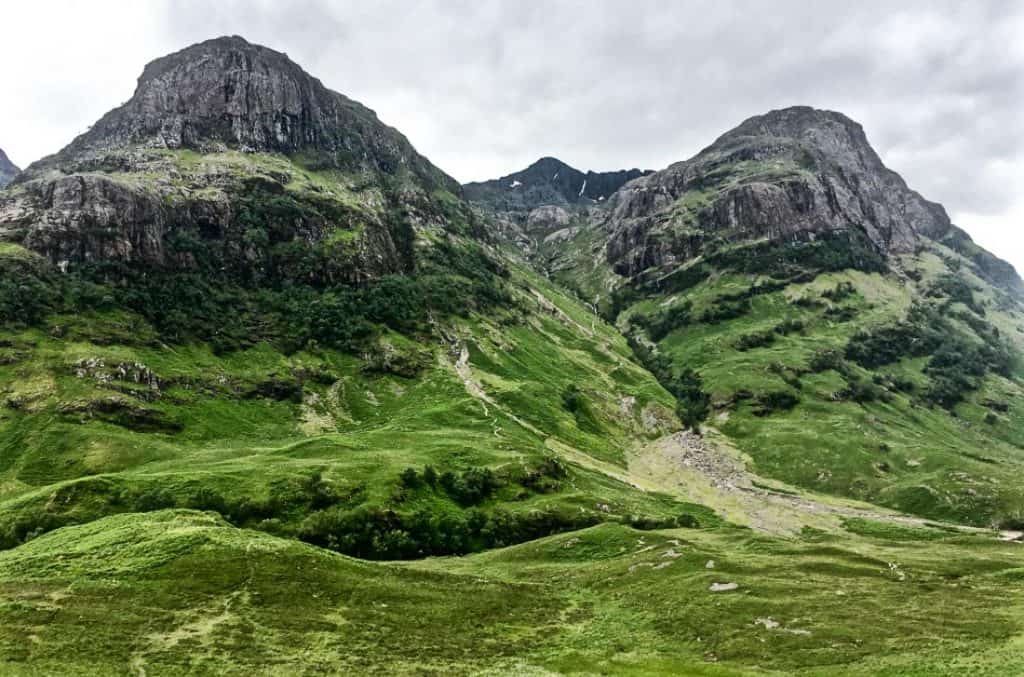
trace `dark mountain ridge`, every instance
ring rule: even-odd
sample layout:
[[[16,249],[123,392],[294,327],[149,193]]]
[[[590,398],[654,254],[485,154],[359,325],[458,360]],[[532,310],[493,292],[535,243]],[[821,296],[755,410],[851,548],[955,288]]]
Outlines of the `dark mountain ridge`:
[[[0,188],[2,188],[8,184],[22,171],[15,165],[10,160],[4,151],[0,148]]]
[[[551,205],[559,206],[586,205],[603,202],[624,184],[647,173],[638,169],[601,172],[590,171],[582,172],[553,157],[543,157],[525,169],[493,180],[468,183],[463,186],[467,200],[484,205],[495,212],[526,213],[537,207]]]

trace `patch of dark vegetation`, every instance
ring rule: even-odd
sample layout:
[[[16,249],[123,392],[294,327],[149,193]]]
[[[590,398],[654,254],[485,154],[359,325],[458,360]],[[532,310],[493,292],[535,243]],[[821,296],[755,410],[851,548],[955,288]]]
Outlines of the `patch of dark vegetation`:
[[[708,263],[719,269],[754,274],[767,275],[774,278],[795,281],[801,280],[808,281],[818,274],[828,272],[837,272],[848,269],[881,273],[888,270],[885,258],[862,232],[856,229],[841,232],[820,234],[812,240],[809,235],[801,234],[786,242],[776,241],[759,243],[750,246],[719,252],[707,258]]]
[[[782,390],[780,391],[771,391],[757,394],[753,396],[753,408],[752,413],[756,416],[763,417],[768,416],[774,413],[788,411],[796,407],[800,400],[798,397],[789,391]]]
[[[843,323],[851,321],[857,317],[857,310],[851,306],[845,306],[835,305],[827,308],[824,312],[824,317],[834,322]]]
[[[673,305],[666,309],[655,314],[649,315],[637,314],[632,320],[645,331],[652,342],[659,342],[670,333],[689,324],[692,318],[691,314],[692,306],[687,300]]]
[[[809,295],[805,295],[794,300],[793,303],[797,307],[809,310],[817,310],[826,307],[827,304],[815,297]]]
[[[700,323],[714,325],[726,321],[742,317],[748,313],[751,309],[750,300],[746,298],[734,300],[730,300],[723,297],[715,300],[711,306],[702,313],[699,319]]]
[[[951,323],[950,318],[964,319],[965,313],[944,316],[940,310],[914,304],[905,320],[895,324],[857,333],[848,342],[845,353],[847,359],[867,369],[874,369],[908,358],[930,357],[923,370],[931,382],[920,398],[927,403],[951,409],[980,387],[985,376],[991,372],[1008,377],[1017,358],[1015,352],[1002,338],[998,330],[979,317],[973,316],[967,323],[977,338],[967,337]],[[896,390],[912,393],[915,389],[913,383],[898,379],[892,383]],[[826,366],[817,355],[810,369]]]
[[[850,401],[863,404],[878,401],[891,401],[892,395],[885,388],[877,383],[864,381],[857,377],[848,374],[846,386],[843,390],[833,393],[832,397],[833,401]]]
[[[409,335],[429,332],[431,320],[512,304],[506,282],[509,272],[477,242],[442,240],[425,249],[399,273],[382,275],[362,270],[345,238],[326,237],[318,229],[306,233],[299,224],[319,219],[326,224],[348,223],[352,216],[323,212],[338,205],[298,204],[292,195],[262,192],[255,204],[243,200],[238,215],[240,233],[202,232],[199,228],[173,230],[166,243],[170,260],[177,262],[163,267],[108,260],[74,264],[62,275],[42,259],[26,252],[0,256],[0,324],[41,326],[51,314],[77,315],[123,309],[136,313],[157,331],[154,338],[166,343],[207,342],[218,354],[268,342],[287,352],[318,345],[356,353],[385,328]]]
[[[562,392],[562,404],[564,409],[573,414],[578,427],[584,431],[598,434],[602,433],[602,427],[593,412],[587,399],[580,389],[575,384],[571,384]]]
[[[54,274],[41,260],[27,255],[0,255],[0,325],[30,326],[37,325],[60,303],[59,280]]]
[[[45,504],[0,516],[0,549],[9,549],[57,528],[87,522],[109,514],[181,508],[217,512],[233,524],[298,539],[356,557],[368,559],[410,559],[428,556],[457,555],[506,546],[608,521],[618,521],[638,529],[695,528],[718,522],[710,512],[699,506],[671,503],[679,508],[676,515],[612,514],[597,510],[581,512],[575,505],[548,505],[541,509],[509,508],[533,496],[558,493],[570,479],[568,468],[551,456],[531,466],[512,466],[495,470],[477,467],[439,472],[431,466],[404,469],[396,479],[396,494],[382,502],[371,501],[365,484],[339,485],[326,480],[321,471],[272,481],[262,495],[227,494],[212,486],[195,482],[169,487],[154,484],[125,486],[123,480],[104,477],[90,478],[58,487]]]
[[[983,306],[976,301],[971,287],[961,276],[950,273],[946,273],[931,285],[925,293],[930,297],[945,297],[947,306],[953,303],[961,303],[978,315],[984,316],[985,310]]]
[[[707,418],[711,410],[711,396],[703,390],[703,385],[700,375],[691,368],[675,370],[670,359],[656,350],[639,341],[634,336],[629,336],[628,341],[638,361],[651,372],[663,387],[677,399],[676,414],[685,427],[695,430],[699,430],[699,424]]]
[[[843,358],[843,353],[837,350],[827,349],[816,351],[812,356],[807,366],[808,373],[820,373],[831,370],[844,374],[848,372],[848,367]]]
[[[792,334],[796,334],[803,333],[806,329],[806,323],[800,320],[790,318],[782,321],[773,327],[772,331],[781,336],[786,336]]]
[[[162,411],[146,408],[116,397],[106,397],[79,404],[65,405],[58,410],[61,416],[80,422],[98,420],[138,432],[173,434],[180,432],[185,428],[182,424],[167,417]]]
[[[796,390],[802,390],[801,376],[805,373],[803,370],[790,367],[780,362],[774,362],[768,365],[768,371],[778,376],[788,385]]]
[[[839,302],[856,294],[856,287],[849,281],[839,283],[833,288],[825,290],[821,293],[821,297],[834,302]]]
[[[664,276],[652,281],[638,281],[638,286],[648,293],[654,293],[662,295],[680,293],[695,287],[709,278],[713,270],[703,263],[699,263],[688,267],[679,268]]]
[[[995,412],[1004,413],[1008,413],[1010,410],[1010,406],[1007,402],[989,399],[987,399],[983,402],[983,406]]]
[[[762,331],[742,335],[735,341],[734,346],[737,350],[743,352],[758,348],[767,347],[774,343],[776,335],[773,331]]]

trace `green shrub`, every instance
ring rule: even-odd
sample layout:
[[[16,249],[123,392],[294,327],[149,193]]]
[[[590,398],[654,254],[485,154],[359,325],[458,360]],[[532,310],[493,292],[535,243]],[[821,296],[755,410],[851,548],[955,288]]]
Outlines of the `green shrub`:
[[[757,348],[770,346],[775,341],[775,334],[772,330],[771,331],[756,332],[740,336],[734,344],[735,348],[740,351],[746,351]]]
[[[753,413],[757,416],[767,416],[775,412],[792,410],[799,402],[799,397],[788,391],[770,391],[755,395]]]

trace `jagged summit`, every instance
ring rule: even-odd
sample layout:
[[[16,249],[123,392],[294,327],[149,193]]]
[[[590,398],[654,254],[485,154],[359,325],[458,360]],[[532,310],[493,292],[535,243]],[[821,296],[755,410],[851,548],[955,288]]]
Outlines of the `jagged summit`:
[[[289,269],[282,279],[300,275],[307,280],[365,280],[415,268],[413,245],[416,229],[428,228],[448,232],[469,228],[469,206],[460,199],[461,186],[417,152],[400,132],[382,123],[370,109],[326,87],[282,53],[232,36],[199,43],[146,65],[131,100],[108,113],[63,150],[30,166],[0,199],[0,240],[17,242],[61,265],[116,261],[126,264],[184,269],[195,267],[198,259],[181,244],[185,238],[198,238],[216,250],[207,266],[236,267],[246,275],[261,277],[280,263]],[[284,254],[284,246],[316,249],[316,273],[294,267],[294,257]]]
[[[734,242],[757,239],[806,238],[824,234],[849,233],[866,239],[880,254],[912,253],[925,241],[946,241],[976,262],[981,270],[1000,286],[1020,290],[1021,282],[1010,266],[973,244],[964,232],[952,225],[943,207],[912,191],[898,174],[885,167],[860,125],[841,113],[799,106],[769,112],[746,120],[692,158],[627,185],[614,196],[606,225],[610,234],[608,258],[619,273],[631,277],[651,267],[662,268],[697,257],[710,242]]]
[[[372,110],[328,88],[284,54],[233,35],[205,41],[153,61],[145,67],[131,100],[107,114],[56,157],[59,164],[73,166],[85,156],[136,145],[156,148],[214,150],[225,147],[250,152],[302,153],[313,156],[317,163],[348,169],[370,169],[392,174],[404,168],[428,182],[454,189],[455,182],[417,153],[402,133],[381,123]]]
[[[718,145],[729,140],[744,137],[773,137],[812,140],[820,145],[822,139],[830,135],[836,140],[849,146],[870,149],[866,136],[861,125],[841,112],[819,109],[807,106],[791,106],[751,117],[720,136],[713,145]]]
[[[15,165],[10,160],[3,150],[0,148],[0,189],[9,183],[20,173],[20,169]]]
[[[644,175],[643,171],[636,169],[602,172],[589,171],[583,172],[554,157],[544,156],[523,170],[489,181],[469,183],[464,186],[466,198],[495,210],[524,216],[537,207],[554,205],[561,206],[594,204],[603,202],[629,181]]]

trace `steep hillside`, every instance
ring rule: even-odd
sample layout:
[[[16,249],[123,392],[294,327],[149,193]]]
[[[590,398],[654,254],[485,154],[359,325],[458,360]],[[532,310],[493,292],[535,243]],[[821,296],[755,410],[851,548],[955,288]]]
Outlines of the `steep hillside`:
[[[942,207],[923,199],[878,160],[859,125],[837,113],[795,107],[748,120],[692,159],[628,184],[611,199],[609,210],[561,246],[548,271],[629,333],[640,357],[681,400],[683,418],[719,428],[767,475],[810,489],[859,498],[927,516],[977,524],[1018,523],[1024,502],[1016,477],[1024,460],[1024,420],[1018,406],[1022,390],[1021,348],[1024,344],[1021,281],[1012,267],[979,247],[949,221]]]
[[[12,163],[2,149],[0,149],[0,189],[7,185],[20,173],[20,169]]]
[[[2,361],[0,541],[10,548],[52,529],[116,513],[183,507],[214,510],[234,521],[366,558],[399,558],[470,552],[608,520],[670,525],[716,521],[710,512],[663,497],[651,497],[593,470],[602,464],[623,468],[626,449],[677,428],[672,399],[633,358],[623,337],[531,272],[510,263],[486,242],[458,187],[363,107],[327,90],[282,55],[234,37],[199,44],[147,66],[135,96],[58,154],[32,166],[0,200]]]

